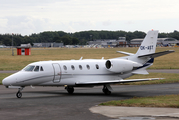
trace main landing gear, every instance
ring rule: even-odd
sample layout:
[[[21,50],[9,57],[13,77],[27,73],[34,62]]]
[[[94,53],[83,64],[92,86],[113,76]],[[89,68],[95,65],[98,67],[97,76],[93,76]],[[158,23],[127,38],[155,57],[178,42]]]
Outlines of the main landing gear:
[[[106,86],[105,84],[102,90],[104,93],[104,94],[109,95],[111,94],[111,91],[113,91],[110,85],[108,83]]]
[[[104,93],[104,94],[109,95],[111,94],[111,90],[112,92],[113,90],[109,84],[108,84],[104,85],[104,86],[102,90]],[[65,88],[69,94],[73,94],[74,92],[74,87],[70,86],[66,86]]]
[[[74,92],[74,88],[69,86],[65,87],[65,88],[69,94],[73,94]]]
[[[22,96],[21,90],[22,91],[24,87],[20,87],[22,88],[19,88],[18,92],[16,93],[16,97],[19,98],[23,97]]]

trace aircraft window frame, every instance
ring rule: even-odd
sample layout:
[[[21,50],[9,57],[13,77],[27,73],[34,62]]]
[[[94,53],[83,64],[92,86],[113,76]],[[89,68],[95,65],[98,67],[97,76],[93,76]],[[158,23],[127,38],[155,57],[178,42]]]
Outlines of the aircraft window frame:
[[[72,70],[76,70],[75,69],[74,65],[71,65]]]
[[[40,71],[44,71],[43,67],[41,65],[40,70]]]
[[[63,69],[66,70],[67,70],[67,66],[65,65],[63,65]]]
[[[29,65],[23,69],[25,70],[23,71],[29,71],[29,72],[34,70],[35,66],[36,65]]]
[[[89,64],[88,66],[87,64],[86,66],[89,71],[90,67]]]
[[[97,63],[96,65],[96,69],[99,69],[99,65]]]
[[[34,71],[35,72],[39,72],[40,66],[35,66]]]
[[[82,65],[79,65],[79,69],[82,70]]]

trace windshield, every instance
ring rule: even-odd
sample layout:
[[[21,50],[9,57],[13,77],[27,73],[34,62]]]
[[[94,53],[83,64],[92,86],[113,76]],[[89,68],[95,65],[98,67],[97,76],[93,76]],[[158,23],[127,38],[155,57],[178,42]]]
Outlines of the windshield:
[[[43,67],[41,66],[29,65],[27,66],[22,70],[27,71],[34,71],[35,72],[44,71]]]
[[[39,66],[36,66],[34,70],[36,72],[40,71],[39,70]]]
[[[33,70],[35,66],[31,65],[28,66],[23,69],[26,71],[33,71]]]

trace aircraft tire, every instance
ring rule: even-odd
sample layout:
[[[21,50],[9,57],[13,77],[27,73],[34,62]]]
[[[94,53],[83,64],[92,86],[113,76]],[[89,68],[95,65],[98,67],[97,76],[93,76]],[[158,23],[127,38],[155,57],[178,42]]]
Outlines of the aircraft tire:
[[[18,91],[16,94],[17,99],[18,98],[21,98],[22,97],[22,93]]]
[[[110,91],[105,87],[104,86],[103,91],[105,95],[110,95],[111,93],[111,91]]]
[[[73,94],[74,92],[74,88],[72,87],[67,87],[67,90],[69,94]]]

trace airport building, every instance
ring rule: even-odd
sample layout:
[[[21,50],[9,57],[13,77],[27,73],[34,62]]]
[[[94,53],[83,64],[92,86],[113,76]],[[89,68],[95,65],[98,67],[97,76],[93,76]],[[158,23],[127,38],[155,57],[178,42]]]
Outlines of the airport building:
[[[127,43],[126,38],[124,37],[119,37],[119,39],[118,40],[114,39],[110,39],[106,40],[107,39],[99,40],[89,41],[86,43],[92,47],[95,46],[98,47],[96,46],[106,47],[104,48],[109,47],[114,47],[118,46],[122,47],[126,47]]]
[[[92,47],[96,46],[109,47],[139,47],[141,44],[143,40],[144,39],[132,39],[130,42],[126,41],[125,37],[118,37],[121,39],[117,40],[113,39],[114,40],[101,40],[89,41],[88,44],[89,45]],[[175,45],[179,46],[179,40],[178,40],[174,38],[158,38],[157,42],[157,46],[175,46]]]
[[[157,41],[157,46],[172,46],[179,45],[179,40],[178,40],[174,38],[158,38]],[[129,46],[132,47],[139,47],[141,44],[143,40],[144,39],[132,39],[130,42]]]
[[[57,43],[53,42],[55,43],[33,43],[33,47],[63,47],[64,44],[62,43]]]
[[[21,44],[21,46],[18,46],[17,49],[17,55],[31,55],[31,44],[30,43],[28,44]]]

